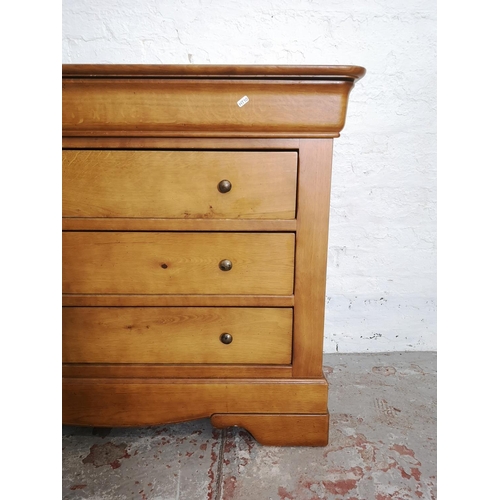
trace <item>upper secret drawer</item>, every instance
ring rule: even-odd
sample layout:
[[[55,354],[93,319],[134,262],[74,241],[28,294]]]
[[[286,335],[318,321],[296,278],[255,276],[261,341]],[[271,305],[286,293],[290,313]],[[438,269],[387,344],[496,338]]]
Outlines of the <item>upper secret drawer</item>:
[[[150,151],[64,150],[63,155],[63,217],[209,218],[236,219],[295,219],[295,207],[297,172],[297,152],[213,152],[191,151]]]
[[[364,69],[356,66],[235,66],[117,65],[64,65],[63,70],[62,107],[63,136],[154,136],[257,137],[281,136],[292,137],[337,136],[344,125],[349,92],[357,79],[364,75]]]

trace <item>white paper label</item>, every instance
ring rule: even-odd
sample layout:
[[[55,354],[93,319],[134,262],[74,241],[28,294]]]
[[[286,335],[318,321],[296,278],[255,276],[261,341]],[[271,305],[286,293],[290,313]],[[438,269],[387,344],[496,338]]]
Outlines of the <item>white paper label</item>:
[[[245,104],[249,102],[249,98],[247,96],[243,96],[239,101],[237,101],[238,106],[241,107],[245,105]]]

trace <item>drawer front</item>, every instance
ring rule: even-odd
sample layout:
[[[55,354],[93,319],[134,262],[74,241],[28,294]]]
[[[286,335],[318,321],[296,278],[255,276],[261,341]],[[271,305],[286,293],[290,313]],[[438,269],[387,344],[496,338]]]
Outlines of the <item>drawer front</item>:
[[[344,126],[349,92],[355,83],[350,78],[333,80],[327,77],[315,81],[295,75],[295,79],[266,80],[265,78],[237,80],[184,78],[64,78],[62,92],[62,119],[63,135],[92,136],[98,135],[122,136],[126,135],[169,136],[217,136],[221,137],[278,135],[288,137],[296,135],[309,137],[313,134],[337,134]],[[250,100],[241,107],[238,103],[245,95]]]
[[[291,233],[162,233],[132,232],[63,232],[63,293],[104,294],[247,294],[288,295],[293,293],[295,235]]]
[[[289,364],[291,360],[292,330],[292,308],[200,308],[196,307],[138,308],[69,308],[63,308],[63,363],[224,363]],[[222,334],[231,334],[231,342],[226,344],[221,341]]]
[[[63,217],[197,218],[264,219],[295,219],[297,168],[297,154],[293,152],[231,152],[127,151],[65,150],[63,154]],[[219,186],[221,181],[230,181],[230,187],[227,183]]]

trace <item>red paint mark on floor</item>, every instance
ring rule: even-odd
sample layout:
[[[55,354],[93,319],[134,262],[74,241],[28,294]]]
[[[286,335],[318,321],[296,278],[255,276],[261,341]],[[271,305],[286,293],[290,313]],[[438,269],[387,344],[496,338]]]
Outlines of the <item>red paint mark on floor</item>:
[[[200,445],[200,450],[201,450],[205,451],[207,448],[207,443],[204,443]]]
[[[159,429],[154,432],[155,435],[157,436],[162,434],[166,432],[167,432],[168,428],[169,427],[163,427]]]
[[[300,500],[304,499],[311,500],[325,500],[316,495],[313,489],[317,488],[319,483],[302,480],[299,484],[297,491],[293,492],[291,496],[292,500]],[[309,495],[313,492],[313,496]]]
[[[126,449],[126,444],[122,443],[123,444],[116,445],[110,442],[101,445],[95,444],[91,447],[89,455],[82,460],[83,463],[88,464],[92,464],[96,467],[100,467],[104,465],[109,465],[114,469],[119,468],[121,465],[120,459],[131,458]]]
[[[390,366],[377,366],[372,368],[372,372],[379,375],[388,376],[393,375],[396,373],[396,369],[394,367]]]
[[[406,479],[410,479],[412,476],[410,474],[406,473],[404,469],[402,467],[398,467],[398,468],[400,471],[402,477]]]
[[[215,492],[216,483],[216,479],[214,469],[216,465],[218,457],[215,449],[217,445],[217,441],[214,440],[212,443],[211,456],[211,462],[208,469],[209,482],[207,492],[207,500],[213,500],[213,496]]]
[[[366,450],[367,445],[373,446],[371,442],[370,444],[364,434],[345,435],[344,433],[338,433],[339,435],[335,436],[335,440],[333,440],[332,444],[327,447],[323,453],[323,455],[326,459],[329,453],[333,452],[340,451],[347,448],[359,448],[362,450]],[[335,422],[333,425],[336,426]]]
[[[76,490],[83,489],[88,485],[84,484],[76,484],[78,485],[74,485],[70,487],[70,490],[74,491]]]
[[[345,480],[339,480],[334,482],[330,481],[323,481],[323,484],[327,491],[333,494],[344,495],[355,488],[356,488],[358,480],[352,479],[347,479]]]
[[[224,445],[224,447],[223,451],[226,455],[226,453],[230,453],[232,450],[236,448],[236,446],[235,441],[231,438],[233,437],[228,435],[228,438]]]
[[[360,466],[356,466],[349,469],[341,468],[336,467],[328,469],[328,474],[332,475],[340,479],[354,479],[358,480],[364,476],[364,471]]]
[[[417,468],[411,468],[411,475],[416,481],[420,481],[421,475],[421,471]]]
[[[249,453],[254,447],[256,442],[255,441],[251,434],[245,430],[241,430],[238,434],[243,440],[248,449]]]
[[[278,489],[278,493],[280,497],[280,500],[294,500],[294,499],[288,491],[284,488],[280,486]]]
[[[397,467],[397,462],[391,458],[391,461],[387,463],[383,463],[377,464],[379,470],[383,472],[387,472],[391,469],[393,469]]]
[[[411,364],[410,366],[417,372],[420,374],[425,375],[424,371],[419,365],[415,364]]]
[[[222,498],[224,498],[224,500],[230,500],[234,498],[234,494],[236,490],[237,486],[237,481],[235,476],[232,476],[225,478],[223,482],[223,494]]]
[[[397,452],[398,454],[403,456],[406,455],[415,458],[415,455],[413,450],[411,450],[404,445],[402,445],[394,444],[390,449]]]

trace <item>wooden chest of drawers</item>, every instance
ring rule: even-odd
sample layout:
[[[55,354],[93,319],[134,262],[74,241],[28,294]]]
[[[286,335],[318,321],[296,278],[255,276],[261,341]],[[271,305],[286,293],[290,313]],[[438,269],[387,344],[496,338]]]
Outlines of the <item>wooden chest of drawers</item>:
[[[103,426],[136,426],[161,424],[208,417],[216,427],[236,425],[246,428],[260,443],[274,445],[325,445],[328,440],[327,384],[322,372],[322,356],[329,205],[333,140],[344,126],[349,92],[365,70],[354,66],[213,66],[63,65],[63,420],[65,424]]]

